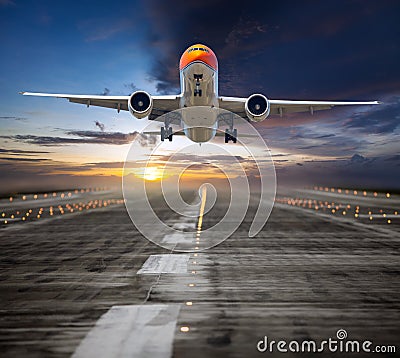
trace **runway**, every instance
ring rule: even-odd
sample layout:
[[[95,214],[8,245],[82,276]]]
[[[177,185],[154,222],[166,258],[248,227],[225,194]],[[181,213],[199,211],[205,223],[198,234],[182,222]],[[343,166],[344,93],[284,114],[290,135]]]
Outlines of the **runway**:
[[[371,340],[375,345],[397,346],[400,333],[400,240],[398,210],[400,206],[400,196],[381,193],[345,192],[317,187],[305,190],[286,190],[279,193],[271,216],[262,232],[252,239],[247,234],[252,218],[248,215],[235,233],[223,243],[209,250],[187,253],[175,253],[156,246],[141,236],[132,224],[119,194],[103,190],[68,192],[54,196],[5,199],[0,201],[4,214],[0,234],[0,351],[2,357],[128,357],[224,357],[263,356],[257,349],[257,343],[265,337],[276,340],[322,340],[335,337],[339,329],[346,329],[349,339]],[[179,224],[180,218],[159,207],[156,214],[171,225]],[[209,228],[218,217],[210,214],[202,215],[202,225]],[[310,356],[306,354],[286,352],[285,356]],[[276,351],[263,354],[277,357],[283,354]],[[347,353],[344,356],[362,356],[371,354]],[[31,208],[33,219],[28,221],[26,214]],[[195,217],[193,227],[199,224]]]

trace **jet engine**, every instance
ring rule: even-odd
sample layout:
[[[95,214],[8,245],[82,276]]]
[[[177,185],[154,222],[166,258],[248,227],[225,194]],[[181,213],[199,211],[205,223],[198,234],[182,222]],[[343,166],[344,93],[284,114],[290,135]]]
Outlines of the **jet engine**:
[[[256,122],[260,122],[266,119],[270,112],[270,103],[268,99],[264,95],[260,94],[253,94],[246,100],[245,105],[245,110],[248,118],[252,121]]]
[[[151,112],[153,105],[153,101],[151,95],[144,91],[135,91],[130,97],[128,101],[128,106],[130,113],[134,116],[139,119],[148,116]]]

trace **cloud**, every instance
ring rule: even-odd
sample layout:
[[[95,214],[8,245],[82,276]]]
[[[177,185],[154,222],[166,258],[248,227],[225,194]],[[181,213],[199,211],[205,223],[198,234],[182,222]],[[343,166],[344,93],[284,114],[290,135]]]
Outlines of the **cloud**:
[[[137,138],[142,146],[147,146],[155,144],[157,140],[155,136],[143,134],[135,131],[131,133],[111,132],[106,132],[84,131],[74,130],[76,131],[67,131],[66,134],[72,137],[57,137],[47,136],[25,135],[1,136],[0,138],[12,139],[17,142],[21,142],[43,146],[55,146],[73,144],[96,144],[121,145],[128,144]]]
[[[256,35],[260,33],[265,34],[269,28],[268,24],[263,24],[256,20],[250,18],[246,19],[240,16],[238,23],[234,25],[232,29],[229,33],[225,39],[225,43],[229,46],[235,47],[240,46],[243,42],[248,41],[251,37]]]
[[[367,111],[355,113],[346,120],[343,127],[356,129],[363,133],[382,134],[393,133],[400,125],[400,97],[396,96],[388,99],[385,103],[379,105]]]
[[[320,160],[303,162],[303,166],[294,165],[287,165],[283,167],[276,167],[277,172],[278,184],[283,185],[300,186],[323,185],[328,186],[345,187],[383,189],[400,189],[400,185],[398,178],[400,175],[400,167],[398,159],[394,156],[378,156],[369,158],[355,154],[347,159],[339,160]]]
[[[396,16],[400,9],[399,3],[394,1],[381,2],[367,1],[361,8],[358,2],[320,2],[307,6],[292,1],[268,2],[257,0],[245,6],[241,3],[228,1],[204,2],[200,3],[176,0],[172,1],[149,0],[144,4],[147,16],[150,21],[147,42],[155,60],[149,73],[158,85],[158,90],[163,93],[172,93],[179,86],[177,68],[180,54],[191,44],[200,42],[210,46],[217,54],[220,66],[220,93],[227,95],[248,95],[259,90],[271,98],[316,99],[367,99],[372,95],[383,91],[392,92],[397,90],[400,82],[400,72],[398,64],[399,51],[393,34],[398,33],[398,20]],[[192,19],[201,19],[194,27]]]
[[[43,158],[28,158],[10,157],[0,157],[0,161],[3,160],[9,161],[24,162],[41,163],[48,161],[49,161],[49,159]]]
[[[23,121],[27,121],[27,118],[14,116],[0,116],[0,120],[8,120]]]
[[[368,161],[364,156],[357,154],[355,154],[351,157],[350,162],[351,164],[355,164],[355,163],[359,164],[360,163],[364,163]]]
[[[17,160],[0,160],[0,180],[2,184],[0,191],[1,194],[7,193],[8,194],[15,192],[33,192],[36,190],[62,190],[67,188],[76,187],[78,188],[87,186],[98,185],[113,186],[120,187],[121,179],[119,176],[109,175],[91,175],[92,167],[84,165],[74,165],[70,163],[57,162],[50,160],[35,161]]]
[[[118,168],[123,168],[125,164],[125,162],[97,162],[95,163],[86,163],[85,166],[89,166],[91,168],[105,168],[109,169]]]
[[[0,154],[4,153],[7,154],[16,154],[14,155],[25,154],[33,155],[40,154],[47,154],[51,152],[45,151],[36,151],[26,150],[14,149],[10,149],[0,148]]]

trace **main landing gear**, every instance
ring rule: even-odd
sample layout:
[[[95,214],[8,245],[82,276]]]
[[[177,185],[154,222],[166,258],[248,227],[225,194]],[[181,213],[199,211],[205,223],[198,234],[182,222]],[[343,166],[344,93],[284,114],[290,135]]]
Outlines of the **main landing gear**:
[[[172,127],[167,126],[165,127],[161,127],[161,141],[164,141],[165,139],[169,139],[167,140],[172,141],[173,137]]]
[[[234,143],[238,142],[237,141],[237,129],[228,129],[228,127],[225,131],[225,143],[229,143],[227,142],[232,141]]]
[[[229,141],[232,141],[233,143],[237,143],[238,133],[237,135],[237,130],[238,129],[234,128],[234,117],[232,113],[228,114],[227,119],[224,115],[225,118],[223,119],[225,123],[229,125],[229,129],[228,127],[225,131],[225,143],[229,143]]]

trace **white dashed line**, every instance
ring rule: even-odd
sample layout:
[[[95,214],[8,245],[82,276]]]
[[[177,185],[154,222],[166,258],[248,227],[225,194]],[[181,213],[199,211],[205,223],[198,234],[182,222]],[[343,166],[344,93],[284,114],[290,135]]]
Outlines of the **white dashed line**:
[[[171,305],[157,304],[155,305],[146,305],[114,306],[97,321],[95,326],[82,341],[71,358],[116,358],[114,357],[123,358],[127,357],[131,358],[142,357],[162,358],[171,357],[173,341],[175,333],[176,323],[180,308],[180,305]]]
[[[136,274],[163,274],[176,273],[180,274],[184,273],[188,273],[188,262],[191,255],[185,254],[162,254],[158,255],[151,255],[146,261],[143,265],[141,269]]]

